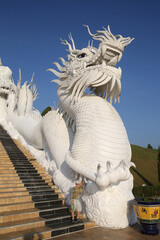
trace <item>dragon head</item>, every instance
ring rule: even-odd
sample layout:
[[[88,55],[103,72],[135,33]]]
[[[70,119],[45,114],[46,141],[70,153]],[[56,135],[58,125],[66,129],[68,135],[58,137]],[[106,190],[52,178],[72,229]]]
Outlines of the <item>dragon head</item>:
[[[57,82],[58,86],[63,89],[71,95],[71,99],[73,99],[78,101],[82,95],[83,95],[87,88],[90,88],[90,91],[98,96],[102,97],[105,99],[110,99],[111,104],[114,96],[115,98],[115,103],[121,92],[121,68],[115,68],[115,65],[120,61],[125,47],[130,44],[133,39],[129,38],[124,38],[120,35],[113,36],[108,25],[108,30],[104,28],[102,31],[97,31],[97,34],[92,34],[88,26],[86,26],[90,35],[95,40],[101,41],[97,50],[90,42],[87,47],[80,50],[76,49],[75,46],[74,41],[71,35],[69,35],[69,38],[72,43],[72,45],[66,40],[62,40],[62,44],[67,45],[69,49],[68,62],[67,62],[62,58],[60,58],[64,66],[65,67],[60,66],[57,62],[54,63],[61,72],[58,72],[53,69],[48,69],[60,78],[52,81]]]
[[[15,85],[12,79],[12,72],[10,68],[6,66],[3,66],[0,60],[0,97],[3,98],[7,99],[10,92],[15,91]]]

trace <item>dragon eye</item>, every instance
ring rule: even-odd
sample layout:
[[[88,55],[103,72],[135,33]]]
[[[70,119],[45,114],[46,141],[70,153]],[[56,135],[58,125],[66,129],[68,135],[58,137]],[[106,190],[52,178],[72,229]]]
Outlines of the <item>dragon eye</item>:
[[[87,56],[86,53],[81,53],[83,54],[79,54],[77,57],[79,58],[83,58]]]

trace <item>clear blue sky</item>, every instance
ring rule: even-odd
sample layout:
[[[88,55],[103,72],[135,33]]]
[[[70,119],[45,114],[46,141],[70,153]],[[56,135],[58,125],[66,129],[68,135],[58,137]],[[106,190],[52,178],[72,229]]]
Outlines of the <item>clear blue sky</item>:
[[[18,75],[18,69],[21,68],[22,74],[22,81],[30,80],[33,72],[35,72],[34,81],[38,88],[39,96],[34,105],[40,112],[48,106],[54,106],[54,101],[58,102],[56,92],[57,84],[49,82],[55,77],[52,73],[45,71],[53,66],[52,62],[56,61],[60,57],[66,57],[65,45],[61,45],[60,38],[67,39],[70,32],[72,33],[77,48],[86,47],[90,38],[86,29],[81,25],[88,24],[93,33],[109,25],[113,34],[121,34],[125,37],[135,37],[135,39],[126,49],[119,65],[122,69],[122,91],[120,100],[120,104],[116,104],[115,107],[119,113],[123,120],[127,130],[130,142],[133,144],[147,147],[148,142],[156,149],[160,143],[160,62],[160,0],[116,0],[112,1],[108,0],[0,0],[0,55],[3,65],[8,65],[13,72],[13,79],[17,83]]]

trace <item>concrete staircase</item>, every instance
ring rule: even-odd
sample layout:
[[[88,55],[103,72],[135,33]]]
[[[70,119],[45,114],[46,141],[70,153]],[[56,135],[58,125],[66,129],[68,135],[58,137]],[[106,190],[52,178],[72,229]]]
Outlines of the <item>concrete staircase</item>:
[[[27,150],[16,140],[12,140],[5,130],[0,125],[0,240],[9,240],[13,239],[22,240],[30,240],[51,239],[59,235],[66,234],[77,231],[86,229],[95,226],[95,224],[84,219],[83,219],[78,223],[72,223],[68,207],[66,206],[62,195],[52,182],[51,177],[47,174],[45,170]]]

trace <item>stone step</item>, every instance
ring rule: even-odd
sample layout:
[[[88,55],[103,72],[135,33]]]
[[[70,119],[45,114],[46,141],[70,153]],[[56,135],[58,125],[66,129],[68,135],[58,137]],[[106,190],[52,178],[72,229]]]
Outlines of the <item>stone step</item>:
[[[12,180],[20,180],[19,176],[17,175],[12,176],[8,175],[0,175],[0,182],[1,184],[1,180],[9,180],[7,181]]]
[[[15,171],[16,172],[10,172],[6,173],[4,172],[5,173],[0,173],[0,177],[19,177],[18,173]]]
[[[31,200],[35,202],[46,200],[54,200],[58,198],[58,193],[55,193],[53,190],[48,192],[43,190],[44,191],[35,192],[31,192],[29,196],[29,192],[20,192],[16,193],[16,192],[12,195],[8,193],[4,193],[4,195],[7,195],[6,197],[0,194],[0,204],[4,204],[4,203],[8,204],[13,203],[26,202]],[[11,196],[7,196],[9,195],[11,195]]]
[[[53,200],[58,199],[58,194],[56,193],[49,193],[51,194],[47,193],[44,195],[40,193],[39,193],[35,195],[32,195],[32,199],[35,203],[36,202],[47,200]]]
[[[34,180],[32,179],[36,179],[39,180],[37,179],[42,180],[50,180],[51,183],[52,179],[47,175],[32,175],[34,176],[21,175],[20,178],[21,180],[26,181],[24,180],[29,181],[30,179]]]
[[[1,150],[0,154],[0,158],[4,159],[2,158],[8,158],[9,160],[9,157],[7,153],[2,151],[1,149],[0,152]]]
[[[25,176],[29,176],[29,173],[22,172],[18,173],[15,171],[15,173],[11,172],[7,173],[1,173],[0,175],[0,179],[6,177],[10,177],[8,178],[14,177],[18,177],[19,175],[19,177],[23,176],[21,177]],[[48,179],[52,179],[51,175],[50,177],[46,172],[41,172],[39,173],[37,169],[37,172],[33,173],[30,173],[31,176],[40,177],[40,176],[43,177],[47,177]]]
[[[26,176],[34,176],[32,177],[37,176],[46,177],[47,176],[48,177],[47,173],[40,173],[40,174],[36,172],[19,172],[21,173],[14,172],[16,173],[12,172],[7,172],[9,173],[2,172],[4,173],[0,173],[0,177],[17,177],[17,176],[21,177],[22,176],[23,177],[24,176],[28,177]]]
[[[35,202],[35,208],[42,209],[40,210],[48,209],[48,207],[59,207],[64,206],[64,199],[62,198],[57,198],[59,199],[48,200],[44,200]]]
[[[6,166],[10,167],[14,167],[13,166],[12,162],[11,162],[7,160],[2,161],[2,159],[0,162],[0,167]],[[1,159],[1,156],[0,158]]]
[[[46,183],[45,180],[46,179],[31,177],[33,178],[24,177],[26,178],[21,178],[22,182],[25,184],[30,183],[34,183],[36,186],[36,182],[38,184],[39,183]],[[46,184],[44,184],[44,185],[45,185]]]
[[[25,183],[24,184],[25,187],[40,186],[44,186],[51,185],[53,184],[49,182],[41,182],[43,181],[39,182],[38,181],[34,182],[31,182],[33,181]]]
[[[66,205],[64,205],[64,198],[57,188],[53,184],[52,176],[49,176],[44,167],[40,165],[34,157],[16,140],[13,141],[5,131],[0,127],[0,180],[0,239],[7,240],[15,239],[20,240],[24,239],[29,240],[51,239],[53,237],[79,230],[84,229],[84,224],[82,221],[76,224],[71,222],[71,215]],[[89,223],[86,221],[85,225]]]
[[[66,234],[71,233],[78,231],[80,231],[86,229],[91,228],[96,226],[95,223],[90,222],[87,220],[84,219],[82,220],[78,223],[75,224],[75,223],[68,222],[64,223],[57,224],[55,228],[55,225],[51,233],[51,238],[57,237],[57,236]],[[65,237],[64,238],[65,240]]]
[[[38,182],[33,183],[35,182],[29,182],[31,183],[27,182],[29,183],[24,183],[24,186],[28,189],[29,188],[33,188],[34,186],[34,188],[38,187],[42,187],[45,186],[43,187],[48,186],[54,188],[54,187],[53,183],[49,182],[40,182],[36,181]]]
[[[36,174],[40,175],[41,174],[46,174],[46,172],[44,173],[44,171],[39,171],[39,174],[38,171],[34,168],[30,169],[15,169],[18,174],[19,175],[24,174],[22,173],[30,175],[31,174]]]
[[[55,227],[60,225],[62,226],[66,224],[66,223],[70,223],[71,225],[71,214],[67,213],[60,213],[62,214],[52,215],[54,216],[50,215],[46,216],[49,218],[45,218],[45,225],[52,228],[57,228]]]
[[[44,186],[47,185],[53,186],[52,185],[54,184],[49,180],[51,179],[42,179],[36,178],[32,178],[30,179],[21,179],[25,185],[27,187],[32,186],[36,186],[36,182],[37,184],[37,186],[43,185],[44,182]]]
[[[0,204],[0,213],[1,213],[9,211],[15,211],[24,209],[37,208],[43,210],[45,210],[51,208],[60,207],[64,206],[64,199],[59,199],[61,198],[53,200],[48,200],[36,202],[35,203],[32,201],[31,200],[27,202],[12,203],[8,204]]]
[[[7,166],[13,166],[12,162],[8,160],[2,160],[0,156],[1,161],[0,162],[0,166],[6,165]]]
[[[14,197],[29,196],[29,192],[26,190],[22,191],[12,192],[0,192],[0,199],[3,198]]]
[[[39,180],[41,181],[36,180],[34,183],[31,179],[31,182],[27,181],[26,183],[24,182],[25,183],[17,182],[19,183],[11,181],[11,183],[9,183],[5,181],[5,183],[1,183],[0,186],[0,188],[7,188],[22,187],[27,187],[25,188],[34,187],[52,186],[50,187],[54,188],[53,183],[50,183],[52,182],[45,180],[47,181]]]
[[[69,214],[69,212],[68,207],[64,205],[65,206],[57,207],[47,207],[43,209],[39,210],[39,214],[41,218],[42,217],[46,219],[46,218],[50,218],[56,215],[65,214]]]
[[[0,194],[3,193],[7,193],[18,192],[21,191],[19,192],[23,191],[27,191],[27,188],[23,187],[17,187],[9,188],[11,187],[7,188],[6,187],[4,188],[0,188]]]
[[[42,166],[36,159],[32,160],[33,159],[28,159],[29,163],[35,166],[38,166],[43,168],[44,169],[46,168]]]
[[[4,165],[5,166],[11,165],[14,166],[18,166],[22,167],[20,166],[24,167],[22,166],[26,167],[24,166],[29,166],[43,168],[44,169],[42,166],[37,163],[33,163],[29,161],[24,163],[22,162],[14,162],[14,165],[13,164],[11,161],[11,160],[4,159],[4,161],[0,156],[1,161],[0,162],[0,167]]]
[[[35,196],[41,194],[45,195],[50,194],[55,194],[55,190],[53,189],[38,189],[40,190],[36,189],[32,188],[33,189],[30,189],[29,193],[31,194],[29,195]],[[58,194],[57,192],[56,194]]]
[[[9,211],[0,213],[0,223],[12,222],[15,221],[27,219],[41,217],[49,219],[49,218],[51,219],[56,218],[56,220],[58,216],[60,217],[66,215],[70,216],[69,212],[67,207],[58,207],[56,208],[50,208],[46,210],[42,210],[34,208],[19,210],[13,211]]]
[[[14,168],[17,170],[28,170],[35,169],[40,171],[43,172],[47,173],[44,168],[36,167],[38,166],[26,165],[14,165]]]
[[[49,227],[43,227],[31,229],[26,230],[8,234],[3,234],[0,239],[7,240],[25,240],[23,239],[30,240],[51,240],[56,237],[62,235],[70,233],[75,233],[73,232],[79,231],[90,228],[95,227],[95,224],[93,223],[88,222],[87,220],[83,220],[83,222],[77,223],[72,223],[64,224],[63,227],[61,225],[53,229]],[[65,235],[64,238],[65,240]],[[72,237],[71,238],[72,240]]]
[[[8,170],[8,169],[17,171],[18,170],[23,170],[21,171],[26,170],[24,171],[29,170],[35,169],[38,173],[47,173],[45,169],[43,167],[35,166],[34,166],[30,164],[13,164],[15,165],[11,164],[1,164],[0,167],[0,173],[2,169],[3,170]]]
[[[7,169],[12,170],[14,169],[15,171],[15,167],[12,165],[4,165],[6,166],[2,165],[0,167],[0,171],[3,170],[9,170]]]
[[[25,230],[29,229],[33,229],[39,227],[44,227],[45,225],[45,220],[43,218],[37,217],[38,218],[27,219],[11,222],[4,223],[0,223],[0,235],[7,233],[12,233]]]
[[[35,204],[31,201],[27,202],[23,202],[8,204],[0,204],[0,212],[2,213],[4,212],[17,210],[30,208],[34,208],[35,206]]]
[[[5,183],[3,184],[4,183],[0,184],[0,188],[5,188],[5,187],[9,188],[16,187],[24,187],[24,184],[22,183]]]
[[[15,196],[16,197],[12,196],[14,197],[3,197],[1,198],[0,196],[0,205],[4,204],[8,205],[6,204],[16,203],[25,202],[32,201],[32,196],[17,196],[19,197]]]
[[[15,174],[17,175],[17,173],[15,169],[9,169],[11,168],[7,169],[0,169],[0,175],[4,176],[2,175],[7,174],[5,175],[10,174],[12,175]]]
[[[5,234],[13,233],[30,229],[34,229],[40,227],[45,227],[45,223],[46,225],[48,221],[49,222],[53,221],[53,224],[48,228],[52,229],[51,232],[51,237],[55,237],[55,236],[71,232],[84,229],[84,223],[81,219],[79,223],[75,223],[77,224],[71,222],[71,216],[65,217],[67,216],[61,216],[63,217],[59,217],[51,219],[47,221],[44,219],[40,217],[33,218],[20,220],[16,221],[8,222],[4,223],[0,223],[0,233],[1,237]]]
[[[18,173],[19,177],[26,175],[27,176],[28,175],[33,176],[37,176],[46,177],[47,176],[48,178],[48,174],[45,172],[46,173],[41,172],[43,173],[38,173],[37,171],[35,172],[31,173],[33,172],[29,173],[31,172],[20,172]]]
[[[1,177],[0,180],[0,184],[1,186],[1,181],[5,181],[3,182],[7,184],[9,181],[11,181],[11,183],[16,183],[16,181],[20,181],[24,183],[24,184],[27,183],[32,183],[36,184],[37,181],[37,185],[39,183],[47,183],[45,182],[50,183],[52,184],[51,180],[49,178],[45,178],[43,179],[40,177],[33,176],[29,178],[30,177],[25,176],[27,177],[24,176],[20,178],[22,179],[17,178],[19,177],[14,176],[12,177],[8,177],[8,178],[7,180],[7,177]],[[8,182],[6,181],[8,180]]]
[[[0,213],[0,223],[4,223],[16,221],[27,219],[40,217],[39,216],[39,210],[34,208],[28,209],[27,207],[27,209],[12,211],[4,212]]]
[[[1,179],[0,180],[0,188],[4,188],[5,186],[3,185],[8,184],[22,184],[22,180],[23,180],[23,184],[26,183],[36,181],[38,184],[38,182],[51,183],[49,184],[53,185],[51,181],[52,180],[45,178],[47,179],[36,179],[38,178],[32,179],[24,179],[20,180],[19,178],[14,179],[16,178],[12,179],[12,178],[9,179],[5,178],[5,179],[3,178]],[[7,188],[7,185],[6,186]]]
[[[58,191],[54,186],[50,186],[47,185],[43,186],[34,186],[30,188],[29,186],[29,188],[21,187],[11,187],[13,188],[9,187],[6,187],[0,188],[0,193],[14,192],[25,191],[30,191],[28,192],[37,191],[47,190],[51,189],[55,191],[55,192]]]
[[[0,239],[3,240],[14,240],[12,239],[17,240],[40,240],[40,239],[42,240],[51,238],[51,235],[52,229],[48,227],[38,227],[40,228],[29,229],[22,231],[18,231],[17,233],[17,231],[13,233],[8,233],[1,235],[0,234]]]
[[[2,179],[4,180],[0,180],[0,183],[4,185],[10,183],[11,184],[12,183],[16,184],[17,183],[22,183],[22,181],[18,179],[15,179],[11,180],[13,179],[8,180],[6,179]],[[1,192],[1,188],[0,186],[0,190]]]
[[[27,160],[25,162],[21,160],[16,160],[12,161],[14,160],[11,161],[8,156],[5,158],[0,157],[1,161],[0,162],[0,169],[3,165],[5,166],[9,166],[7,165],[13,166],[15,165],[16,166],[24,167],[29,166],[34,167],[39,169],[43,169],[45,172],[45,168],[38,163],[38,162]],[[13,164],[14,162],[14,165]]]
[[[0,164],[0,169],[7,169],[8,167],[8,165],[9,165],[9,169],[23,169],[21,170],[26,169],[35,169],[35,168],[43,170],[45,169],[35,166],[33,166],[33,165],[29,163],[24,164],[22,163],[16,164],[10,163],[12,164],[4,164]]]
[[[23,163],[28,162],[28,159],[22,154],[23,155],[15,154],[14,155],[10,153],[7,153],[9,157],[9,158],[11,161],[12,162],[25,162]]]
[[[36,191],[50,189],[55,190],[53,191],[58,192],[60,191],[56,188],[55,187],[54,185],[48,186],[50,185],[45,185],[43,186],[37,186],[27,187],[27,189],[29,192],[32,191]]]

